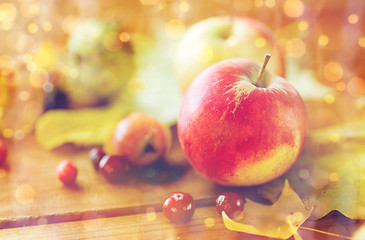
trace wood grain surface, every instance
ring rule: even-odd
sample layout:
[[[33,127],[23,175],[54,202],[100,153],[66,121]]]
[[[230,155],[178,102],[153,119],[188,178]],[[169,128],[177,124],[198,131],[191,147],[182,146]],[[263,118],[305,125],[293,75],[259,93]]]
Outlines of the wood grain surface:
[[[196,173],[187,163],[175,138],[174,146],[165,163],[146,169],[134,171],[121,182],[114,184],[110,183],[98,172],[94,170],[88,158],[88,148],[77,148],[69,144],[52,151],[44,151],[38,146],[34,136],[30,136],[21,141],[14,141],[9,144],[9,153],[6,166],[0,170],[0,239],[214,239],[241,239],[264,240],[268,238],[230,231],[226,229],[221,218],[215,209],[215,199],[220,192],[233,189],[213,184]],[[303,239],[325,240],[334,239],[348,239],[363,222],[348,219],[338,213],[333,213],[317,221],[307,220],[299,232]],[[196,201],[197,209],[192,220],[188,223],[183,225],[171,225],[161,212],[163,201],[174,191],[182,191],[189,192]],[[75,163],[79,172],[76,185],[69,187],[64,186],[58,179],[56,173],[56,166],[62,159],[68,159]],[[245,195],[255,197],[255,188],[244,188]],[[329,232],[335,235],[325,234],[317,231]]]

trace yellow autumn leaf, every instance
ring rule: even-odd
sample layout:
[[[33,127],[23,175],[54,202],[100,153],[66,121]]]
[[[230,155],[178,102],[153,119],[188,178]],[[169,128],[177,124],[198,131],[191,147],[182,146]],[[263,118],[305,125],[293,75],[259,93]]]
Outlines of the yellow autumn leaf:
[[[299,197],[292,189],[289,185],[288,181],[286,180],[283,190],[278,200],[272,205],[264,205],[248,200],[245,205],[243,218],[240,222],[236,222],[228,217],[223,211],[222,216],[225,225],[229,230],[243,232],[251,234],[281,239],[287,239],[293,236],[299,240],[301,238],[297,232],[298,228],[309,218],[312,212],[312,209],[307,210]]]

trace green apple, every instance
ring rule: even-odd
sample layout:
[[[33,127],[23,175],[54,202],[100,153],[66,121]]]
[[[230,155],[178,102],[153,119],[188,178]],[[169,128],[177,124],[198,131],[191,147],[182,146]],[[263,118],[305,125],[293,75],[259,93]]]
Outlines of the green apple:
[[[208,67],[220,61],[231,58],[240,57],[251,59],[256,62],[261,62],[264,55],[268,52],[272,56],[269,69],[277,75],[284,77],[285,73],[285,61],[283,53],[276,43],[274,33],[264,24],[254,19],[239,17],[214,17],[203,20],[190,27],[177,45],[174,61],[174,69],[182,91],[184,92],[190,84],[197,76],[201,72]]]

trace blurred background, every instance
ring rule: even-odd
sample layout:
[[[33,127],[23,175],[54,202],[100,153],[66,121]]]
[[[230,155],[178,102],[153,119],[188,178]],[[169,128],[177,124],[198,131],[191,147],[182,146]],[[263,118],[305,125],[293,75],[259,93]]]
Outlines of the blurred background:
[[[156,112],[163,108],[166,113],[160,115],[173,125],[182,93],[178,91],[178,84],[168,60],[173,58],[174,47],[192,25],[208,17],[221,16],[243,16],[253,18],[266,24],[274,33],[277,39],[277,43],[285,53],[287,64],[286,78],[294,84],[305,99],[310,120],[310,127],[316,128],[338,123],[362,116],[365,91],[365,2],[356,0],[140,0],[78,1],[38,0],[0,0],[0,135],[4,138],[20,140],[33,131],[37,120],[47,111],[54,109],[80,109],[110,105],[110,96],[114,96],[115,89],[126,89],[133,92],[143,88],[144,98],[150,92],[156,91],[147,98],[140,100],[146,111]],[[155,55],[164,53],[166,64],[162,61],[157,69],[158,73],[146,85],[141,78],[151,72],[143,73],[153,60]],[[122,76],[129,80],[124,83],[108,85],[107,80]],[[95,42],[88,28],[97,28],[103,37]],[[148,45],[148,41],[168,41],[171,45]],[[171,93],[164,99],[153,101],[171,89]],[[166,99],[174,97],[174,105],[168,105]],[[159,76],[168,76],[164,81],[158,82]],[[265,43],[256,40],[256,48]],[[314,81],[320,85],[307,84],[306,81]],[[138,55],[137,60],[131,60],[134,55]],[[160,86],[157,90],[153,88],[154,84]],[[147,48],[155,48],[150,53]],[[144,37],[134,38],[135,34]]]

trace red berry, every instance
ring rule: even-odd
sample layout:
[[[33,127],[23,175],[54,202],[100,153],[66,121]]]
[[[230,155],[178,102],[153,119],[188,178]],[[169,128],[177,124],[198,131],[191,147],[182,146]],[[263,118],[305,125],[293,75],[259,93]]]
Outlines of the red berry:
[[[128,165],[126,157],[122,156],[114,155],[113,156],[105,155],[101,160],[99,164],[99,167],[102,174],[107,180],[111,182],[115,182],[122,179],[121,178],[129,171],[129,165]]]
[[[101,160],[105,155],[105,153],[102,149],[101,147],[94,147],[96,148],[92,148],[89,153],[89,158],[95,169],[98,170],[99,168],[99,164]]]
[[[62,160],[57,167],[58,178],[66,185],[74,183],[76,181],[77,173],[77,169],[73,163],[68,160]]]
[[[194,201],[191,195],[187,193],[181,192],[175,192],[166,199],[163,205],[163,211],[166,217],[173,223],[182,223],[186,222],[191,219],[195,211],[195,206]]]
[[[5,144],[0,138],[0,166],[5,162],[7,154],[7,149]]]
[[[222,214],[222,211],[226,211],[225,212],[229,218],[234,219],[238,218],[243,215],[242,214],[244,206],[244,201],[238,194],[231,192],[225,192],[220,195],[216,200],[216,208],[218,212],[218,213]]]

